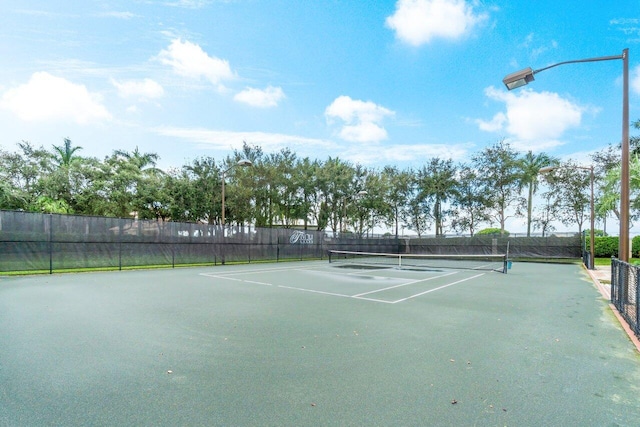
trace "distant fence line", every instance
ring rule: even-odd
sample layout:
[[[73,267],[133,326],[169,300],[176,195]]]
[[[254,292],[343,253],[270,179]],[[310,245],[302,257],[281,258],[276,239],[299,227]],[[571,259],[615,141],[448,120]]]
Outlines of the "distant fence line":
[[[323,231],[280,228],[260,228],[245,226],[226,227],[226,234],[219,225],[116,218],[66,215],[11,211],[0,211],[0,272],[23,271],[57,271],[98,268],[118,269],[141,266],[173,266],[199,264],[215,265],[220,263],[318,259],[326,258],[328,250],[345,250],[390,253],[479,254],[505,253],[508,245],[511,258],[577,258],[581,256],[582,246],[579,237],[563,237],[499,238],[487,236],[444,238],[426,238],[360,237],[349,234],[337,237]]]

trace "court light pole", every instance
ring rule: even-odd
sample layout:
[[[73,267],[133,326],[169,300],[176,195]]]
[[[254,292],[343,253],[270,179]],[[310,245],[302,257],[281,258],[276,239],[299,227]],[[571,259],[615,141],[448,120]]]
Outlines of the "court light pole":
[[[623,60],[623,85],[622,118],[621,164],[620,216],[619,249],[618,257],[621,261],[628,262],[629,258],[629,211],[630,207],[629,184],[629,75],[628,67],[629,59],[629,48],[623,50],[621,55],[608,56],[575,60],[561,62],[536,70],[531,69],[530,67],[513,73],[506,76],[503,81],[508,90],[512,90],[527,84],[534,80],[534,74],[565,64],[593,62],[615,60]]]
[[[225,182],[226,174],[231,170],[236,167],[248,167],[252,166],[252,162],[246,159],[242,159],[237,162],[221,172],[221,178],[222,182],[221,187],[221,194],[222,206],[221,221],[223,233],[223,237],[225,234]]]
[[[566,168],[588,170],[590,171],[590,242],[589,269],[594,270],[595,266],[594,262],[595,236],[594,230],[595,224],[594,190],[594,181],[595,177],[594,172],[594,167],[592,164],[590,167],[573,165],[571,166],[549,166],[539,169],[539,173],[544,174],[549,173],[557,169],[561,169]]]

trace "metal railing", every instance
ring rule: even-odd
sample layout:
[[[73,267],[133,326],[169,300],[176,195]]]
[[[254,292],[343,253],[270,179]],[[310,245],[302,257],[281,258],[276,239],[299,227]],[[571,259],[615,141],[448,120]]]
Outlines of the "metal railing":
[[[611,270],[611,301],[621,315],[626,321],[636,336],[640,337],[640,312],[637,300],[640,282],[640,267],[628,263],[612,257]]]

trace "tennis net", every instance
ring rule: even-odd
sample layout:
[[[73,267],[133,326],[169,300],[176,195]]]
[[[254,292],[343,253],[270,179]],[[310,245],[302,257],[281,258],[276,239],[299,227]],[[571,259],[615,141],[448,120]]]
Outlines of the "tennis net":
[[[456,254],[448,254],[444,255],[436,254],[400,254],[328,250],[328,254],[329,262],[332,263],[368,266],[372,265],[402,268],[421,268],[426,269],[435,268],[465,269],[495,271],[507,274],[508,264],[508,256],[505,254],[493,254],[489,255],[479,254],[466,255]]]

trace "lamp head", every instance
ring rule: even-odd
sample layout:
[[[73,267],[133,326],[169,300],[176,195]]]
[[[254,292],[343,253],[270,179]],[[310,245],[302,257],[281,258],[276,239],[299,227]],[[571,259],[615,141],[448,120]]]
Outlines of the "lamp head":
[[[506,76],[503,80],[503,82],[509,91],[525,85],[534,80],[534,72],[529,66],[528,68],[515,72]]]
[[[547,167],[540,168],[538,172],[542,174],[543,174],[551,172],[557,168],[553,166],[545,166]]]

